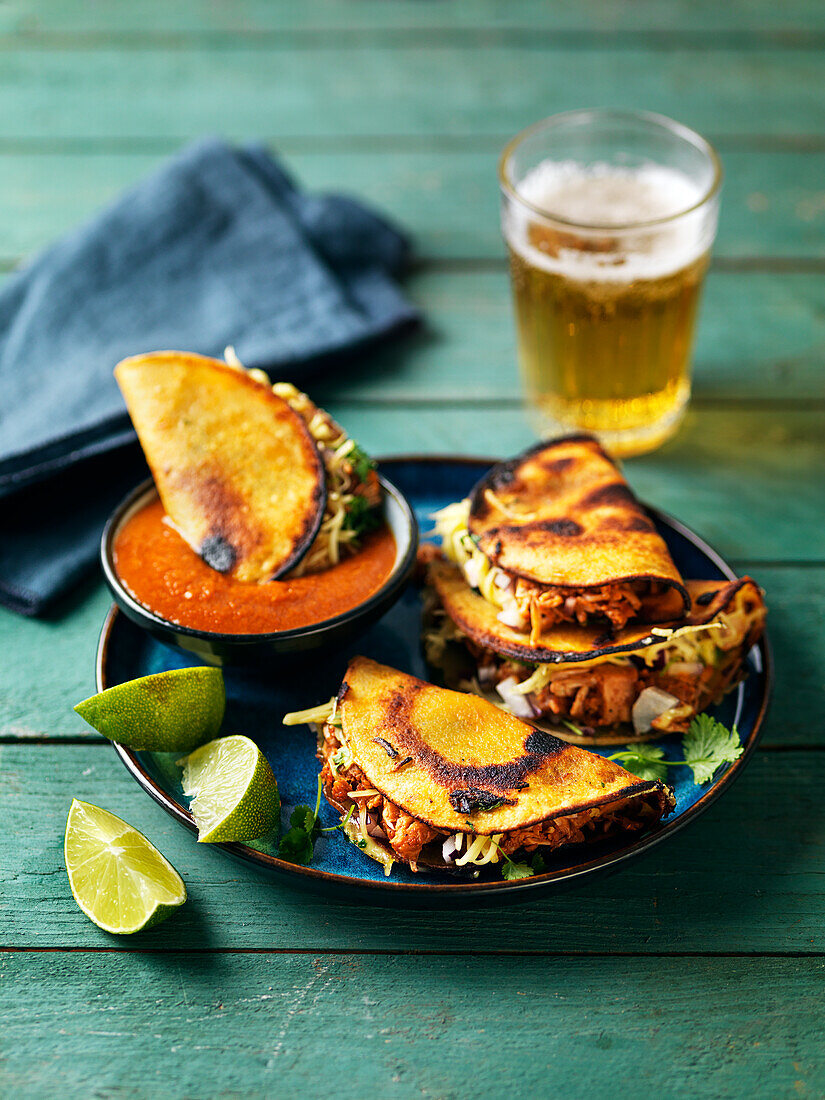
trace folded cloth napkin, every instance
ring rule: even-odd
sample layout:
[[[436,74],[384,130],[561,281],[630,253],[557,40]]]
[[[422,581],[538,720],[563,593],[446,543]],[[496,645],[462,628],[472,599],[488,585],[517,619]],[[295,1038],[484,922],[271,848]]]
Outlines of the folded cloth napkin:
[[[169,348],[220,356],[230,343],[244,364],[276,372],[278,378],[302,383],[307,377],[416,322],[417,314],[393,281],[408,256],[408,239],[388,222],[357,203],[340,196],[310,196],[301,192],[263,148],[234,149],[212,138],[189,146],[92,220],[45,251],[3,287],[0,304],[0,602],[26,614],[39,614],[71,588],[95,564],[97,536],[112,505],[140,468],[129,420],[111,370],[126,355]]]

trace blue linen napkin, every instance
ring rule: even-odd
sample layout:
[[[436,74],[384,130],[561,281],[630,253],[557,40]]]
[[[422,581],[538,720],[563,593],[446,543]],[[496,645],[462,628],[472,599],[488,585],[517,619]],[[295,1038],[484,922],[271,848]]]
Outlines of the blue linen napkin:
[[[406,236],[375,213],[342,196],[313,196],[303,193],[262,147],[235,149],[214,138],[186,148],[88,223],[50,247],[5,285],[0,299],[0,602],[26,614],[41,614],[94,565],[98,534],[114,502],[136,481],[142,468],[130,423],[111,371],[121,357],[171,347],[220,357],[229,343],[247,367],[260,367],[297,383],[416,323],[418,315],[393,281],[410,252]]]

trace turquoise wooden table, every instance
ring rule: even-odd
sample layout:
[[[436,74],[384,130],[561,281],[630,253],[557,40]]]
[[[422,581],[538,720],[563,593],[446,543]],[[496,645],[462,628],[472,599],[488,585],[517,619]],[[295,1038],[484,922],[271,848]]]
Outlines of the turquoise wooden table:
[[[825,7],[815,0],[640,0],[635,1],[265,0],[6,1],[0,7],[0,256],[5,270],[90,212],[189,138],[208,132],[270,141],[310,187],[350,189],[398,217],[416,236],[418,261],[407,287],[428,318],[423,332],[313,393],[372,451],[513,453],[531,439],[519,405],[506,274],[497,221],[496,155],[507,136],[546,114],[579,106],[618,104],[672,114],[715,140],[727,169],[722,222],[701,320],[693,411],[676,441],[629,466],[640,495],[682,518],[766,587],[778,672],[775,701],[760,751],[739,782],[695,825],[617,875],[566,895],[519,907],[462,913],[391,912],[336,904],[289,891],[200,847],[140,791],[105,744],[70,711],[92,688],[94,642],[108,602],[100,584],[88,585],[59,619],[34,622],[1,613],[0,688],[0,1095],[5,1097],[306,1096],[493,1098],[504,1096],[811,1097],[824,1095],[825,953],[825,635]],[[144,831],[184,874],[191,899],[168,923],[133,940],[115,940],[89,923],[69,896],[60,839],[72,795],[106,806]]]

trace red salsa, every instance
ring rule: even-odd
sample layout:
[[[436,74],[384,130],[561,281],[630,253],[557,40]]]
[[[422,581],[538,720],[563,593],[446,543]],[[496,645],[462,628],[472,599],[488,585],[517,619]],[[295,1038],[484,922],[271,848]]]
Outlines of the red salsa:
[[[396,555],[396,542],[387,525],[365,536],[360,551],[323,572],[261,584],[242,583],[209,567],[165,521],[161,501],[153,501],[133,514],[119,529],[114,544],[114,565],[121,582],[137,601],[163,619],[182,626],[219,633],[258,634],[298,628],[324,621],[360,605],[382,586],[392,571]]]

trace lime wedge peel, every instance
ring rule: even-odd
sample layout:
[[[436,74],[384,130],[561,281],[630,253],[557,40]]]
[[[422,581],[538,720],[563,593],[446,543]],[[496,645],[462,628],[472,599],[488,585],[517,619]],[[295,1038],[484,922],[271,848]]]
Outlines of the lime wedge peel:
[[[96,806],[74,799],[71,805],[67,821],[64,845],[65,864],[73,896],[81,909],[98,927],[113,934],[132,934],[159,923],[185,902],[187,895],[184,882],[171,864],[141,833],[113,814]]]
[[[208,742],[179,762],[183,767],[182,787],[185,795],[191,799],[190,810],[197,826],[199,842],[249,841],[263,837],[280,826],[280,801],[276,779],[268,762],[254,742],[243,735],[231,735]]]
[[[137,751],[188,752],[217,735],[224,715],[226,698],[222,671],[217,668],[197,666],[152,674],[111,687],[77,704],[74,709],[87,723],[111,740]]]

